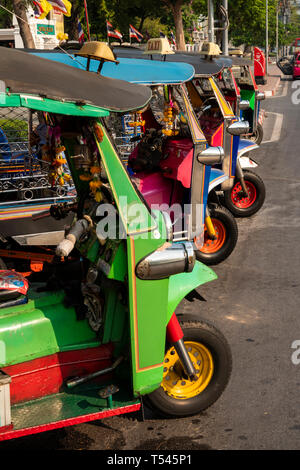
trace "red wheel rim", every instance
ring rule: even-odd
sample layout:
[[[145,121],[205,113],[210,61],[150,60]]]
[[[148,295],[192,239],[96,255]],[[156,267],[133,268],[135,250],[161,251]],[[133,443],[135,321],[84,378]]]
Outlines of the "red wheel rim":
[[[245,181],[245,184],[247,188],[248,193],[248,197],[241,197],[239,193],[242,192],[242,187],[240,183],[237,183],[232,190],[231,195],[231,199],[234,205],[239,208],[242,209],[246,209],[252,206],[256,200],[257,196],[257,193],[256,188],[253,183],[249,182],[250,181]]]
[[[226,238],[226,229],[222,222],[221,221],[216,219],[212,219],[212,222],[215,229],[216,235],[216,239],[214,240],[210,239],[206,228],[205,226],[204,238],[204,242],[203,247],[199,250],[203,253],[210,254],[218,252],[223,246],[225,244]]]

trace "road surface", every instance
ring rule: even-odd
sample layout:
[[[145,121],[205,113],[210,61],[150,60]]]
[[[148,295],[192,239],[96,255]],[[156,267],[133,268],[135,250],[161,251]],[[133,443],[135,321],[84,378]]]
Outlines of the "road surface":
[[[299,299],[300,277],[300,106],[292,104],[292,81],[283,81],[277,96],[263,103],[268,116],[265,122],[265,142],[253,156],[260,165],[257,171],[265,181],[267,193],[264,208],[254,218],[238,221],[240,234],[237,249],[226,262],[215,268],[220,279],[199,289],[200,298],[191,303],[185,302],[181,310],[190,311],[201,311],[204,318],[210,320],[223,331],[230,343],[233,355],[233,373],[228,387],[219,401],[207,411],[193,418],[170,420],[161,420],[146,409],[144,422],[140,414],[115,417],[0,444],[0,449],[109,449],[122,450],[145,449],[155,450],[256,449],[300,449],[300,366],[292,363],[292,344],[300,338],[300,322]]]

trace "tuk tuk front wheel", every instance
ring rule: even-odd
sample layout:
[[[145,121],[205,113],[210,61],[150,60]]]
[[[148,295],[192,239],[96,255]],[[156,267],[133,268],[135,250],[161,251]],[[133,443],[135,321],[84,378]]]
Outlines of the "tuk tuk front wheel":
[[[210,216],[216,233],[216,238],[213,240],[210,238],[206,229],[204,233],[204,243],[202,247],[196,251],[197,260],[207,265],[215,265],[219,264],[228,258],[231,254],[236,246],[238,238],[238,228],[236,220],[230,211],[223,207],[210,204],[209,209]],[[196,248],[197,244],[195,240]]]
[[[226,388],[231,374],[232,364],[232,360],[230,348],[225,338],[220,331],[210,324],[205,321],[179,321],[184,334],[184,343],[192,361],[196,371],[196,380],[191,380],[185,374],[176,351],[172,345],[167,345],[164,361],[164,366],[163,379],[160,388],[148,395],[148,399],[153,407],[157,410],[160,415],[167,417],[183,417],[197,414],[206,409],[216,402]]]
[[[261,178],[253,172],[249,170],[244,170],[244,176],[245,184],[248,191],[248,197],[244,197],[242,194],[242,187],[240,182],[236,179],[233,188],[229,191],[224,192],[224,203],[231,213],[236,217],[249,217],[257,213],[263,205],[265,200],[265,185]]]

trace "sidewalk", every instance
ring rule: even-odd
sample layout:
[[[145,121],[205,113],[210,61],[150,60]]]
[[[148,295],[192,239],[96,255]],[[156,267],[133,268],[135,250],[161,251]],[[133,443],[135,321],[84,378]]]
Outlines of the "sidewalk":
[[[269,68],[268,72],[267,83],[264,85],[259,85],[259,90],[265,92],[266,98],[268,98],[274,96],[280,84],[282,74],[276,64],[269,64]]]

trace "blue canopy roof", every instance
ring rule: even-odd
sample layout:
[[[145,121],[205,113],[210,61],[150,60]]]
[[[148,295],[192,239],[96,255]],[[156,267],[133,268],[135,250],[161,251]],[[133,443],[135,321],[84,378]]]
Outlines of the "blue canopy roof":
[[[194,76],[195,71],[192,65],[184,63],[180,63],[158,62],[140,59],[126,58],[119,58],[119,65],[111,62],[105,62],[101,71],[101,75],[105,77],[125,80],[132,83],[148,85],[173,84],[180,84],[191,80]],[[68,65],[82,70],[86,70],[87,59],[82,57],[72,55],[59,52],[30,52],[35,55],[44,58]],[[90,71],[97,72],[99,65],[99,61],[90,60]]]

